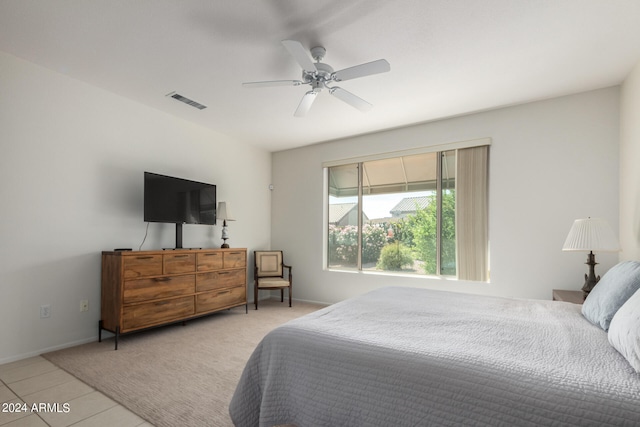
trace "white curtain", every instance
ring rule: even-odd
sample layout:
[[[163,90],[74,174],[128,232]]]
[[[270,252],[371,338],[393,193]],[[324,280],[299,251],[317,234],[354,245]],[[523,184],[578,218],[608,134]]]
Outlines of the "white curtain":
[[[489,145],[469,148],[459,149],[457,153],[456,188],[456,228],[457,266],[458,278],[462,280],[488,281],[488,260],[489,256],[488,239],[488,157]]]

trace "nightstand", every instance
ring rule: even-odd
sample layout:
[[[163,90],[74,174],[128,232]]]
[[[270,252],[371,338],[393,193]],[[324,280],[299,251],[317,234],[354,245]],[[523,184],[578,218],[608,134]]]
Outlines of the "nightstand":
[[[560,301],[569,302],[577,304],[583,304],[585,298],[582,290],[577,291],[573,290],[563,290],[553,289],[553,301]]]

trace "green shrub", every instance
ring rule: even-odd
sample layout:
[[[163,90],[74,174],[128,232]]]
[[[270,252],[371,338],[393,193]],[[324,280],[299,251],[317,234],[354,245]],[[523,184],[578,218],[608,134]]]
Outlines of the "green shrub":
[[[423,267],[426,274],[437,274],[437,235],[438,231],[436,198],[434,194],[425,208],[417,209],[415,214],[408,216],[406,226],[411,232],[412,240],[414,245],[413,249],[418,259],[424,262]],[[456,275],[455,259],[455,191],[449,190],[442,195],[441,255],[442,269],[442,274],[451,275]]]
[[[405,266],[412,266],[414,262],[410,249],[398,242],[384,246],[381,252],[380,258],[377,264],[377,268],[384,270],[389,270],[396,271],[401,270]]]

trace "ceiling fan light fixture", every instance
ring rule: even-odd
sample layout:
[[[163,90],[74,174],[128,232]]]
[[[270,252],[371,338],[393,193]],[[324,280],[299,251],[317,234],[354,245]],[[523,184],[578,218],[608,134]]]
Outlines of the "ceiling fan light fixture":
[[[311,57],[318,62],[313,63],[307,52],[300,42],[292,40],[283,40],[282,44],[296,61],[302,69],[302,81],[285,80],[242,83],[246,87],[258,87],[309,84],[313,89],[304,95],[294,114],[295,117],[302,117],[306,115],[317,95],[323,88],[327,88],[332,95],[362,112],[370,111],[372,104],[341,88],[328,86],[327,83],[338,82],[390,71],[390,65],[386,60],[382,59],[336,71],[329,65],[321,62],[326,53],[326,49],[320,45],[310,49]]]

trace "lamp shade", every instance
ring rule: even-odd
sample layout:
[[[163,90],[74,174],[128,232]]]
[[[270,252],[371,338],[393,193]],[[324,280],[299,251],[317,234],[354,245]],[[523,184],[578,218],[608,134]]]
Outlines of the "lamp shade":
[[[225,202],[219,202],[218,204],[217,211],[216,215],[219,220],[233,221],[235,220],[232,215],[230,210],[229,203]]]
[[[606,220],[597,218],[587,218],[585,219],[579,219],[575,220],[563,245],[563,251],[581,251],[616,252],[620,250],[619,241]]]

